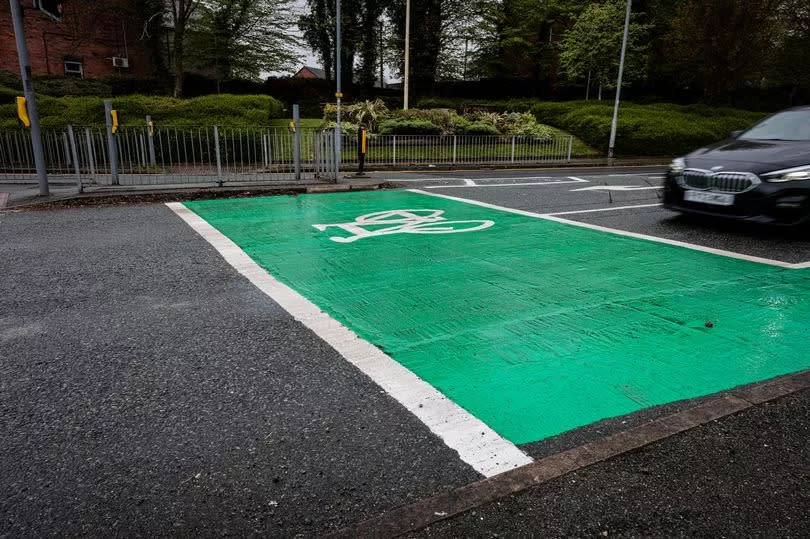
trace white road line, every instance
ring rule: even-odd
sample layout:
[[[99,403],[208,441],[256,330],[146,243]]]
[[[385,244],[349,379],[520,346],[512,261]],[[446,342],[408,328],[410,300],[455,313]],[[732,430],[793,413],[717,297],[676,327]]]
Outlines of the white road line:
[[[559,212],[544,214],[546,216],[553,216],[570,215],[586,213],[590,213],[611,211],[629,209],[656,207],[663,206],[660,202],[654,204],[632,205],[593,209]]]
[[[460,458],[484,476],[490,477],[534,461],[513,444],[501,437],[484,423],[446,397],[430,385],[377,348],[331,317],[303,296],[274,278],[249,257],[241,248],[195,213],[180,203],[170,203],[166,205],[215,248],[225,260],[252,283],[364,373],[418,418],[449,447],[458,452]]]
[[[537,218],[549,220],[573,226],[639,239],[670,245],[736,259],[789,269],[801,269],[810,268],[810,262],[800,263],[791,263],[749,255],[673,240],[584,223],[561,218],[551,214],[542,214],[500,206],[474,200],[418,190],[411,188],[411,192],[463,202],[484,207]]]
[[[557,185],[579,183],[577,182],[565,180],[559,181],[537,182],[511,183],[504,183],[482,184],[473,183],[462,185],[450,185],[428,186],[422,186],[426,189],[466,188],[474,187],[476,188],[505,187],[527,186],[550,185]]]
[[[556,179],[553,177],[547,177],[551,181],[539,182],[507,183],[502,183],[482,184],[471,181],[462,185],[422,186],[426,189],[464,188],[473,187],[514,187],[525,186],[548,185],[559,185],[577,183],[588,183],[590,181],[575,177],[571,177]],[[533,178],[514,178],[508,177],[503,179],[507,180],[520,179],[535,179]],[[475,178],[478,181],[492,180],[493,179]]]
[[[625,192],[645,190],[655,190],[664,189],[664,186],[628,186],[606,185],[597,185],[584,188],[574,189],[569,192],[598,191],[610,191]]]

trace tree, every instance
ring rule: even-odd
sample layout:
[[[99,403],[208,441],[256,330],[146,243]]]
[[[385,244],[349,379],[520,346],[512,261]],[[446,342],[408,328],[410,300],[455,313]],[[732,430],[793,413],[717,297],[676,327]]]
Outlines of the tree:
[[[671,24],[671,30],[667,40],[672,62],[680,73],[684,82],[702,87],[705,98],[713,98],[732,90],[760,83],[775,52],[774,37],[778,35],[780,7],[785,0],[714,0],[710,2],[703,0],[683,0]]]
[[[302,15],[299,19],[298,25],[303,34],[303,39],[319,57],[327,79],[331,81],[334,62],[334,52],[335,48],[334,37],[334,11],[329,8],[333,6],[330,0],[307,0],[311,11],[307,14]]]
[[[602,4],[592,4],[576,19],[576,23],[566,35],[560,53],[560,66],[569,79],[598,85],[598,95],[601,100],[602,88],[614,88],[618,70],[626,9],[626,0],[610,0]],[[647,62],[647,54],[646,35],[649,27],[636,21],[640,17],[637,13],[631,21],[629,30],[623,82],[627,84],[644,76]]]
[[[480,22],[482,38],[475,61],[475,66],[482,76],[501,78],[528,78],[533,80],[535,88],[544,80],[548,85],[550,93],[554,92],[557,80],[559,47],[562,36],[567,32],[588,3],[584,0],[502,0],[497,2],[486,2]]]
[[[379,48],[381,38],[379,22],[387,5],[389,0],[342,0],[341,17],[341,78],[345,86],[349,87],[354,83],[356,66],[357,79],[362,85],[370,87],[374,84],[380,55]],[[335,61],[336,42],[335,37],[335,0],[307,0],[310,12],[301,16],[298,23],[305,41],[319,57],[328,78],[332,78]]]
[[[166,4],[170,12],[170,19],[173,27],[172,50],[172,65],[174,73],[174,88],[173,95],[179,98],[182,94],[185,69],[185,49],[186,29],[191,18],[200,4],[200,0],[169,0]]]
[[[199,70],[213,72],[218,84],[228,78],[258,79],[263,72],[290,69],[299,57],[294,51],[298,39],[288,32],[294,22],[291,14],[292,0],[202,0],[198,12],[188,29],[188,55],[191,64]]]
[[[794,104],[801,88],[810,93],[810,46],[810,0],[785,0],[778,13],[781,30],[780,35],[777,41],[779,45],[769,75],[778,83],[788,84],[791,88],[789,103]]]

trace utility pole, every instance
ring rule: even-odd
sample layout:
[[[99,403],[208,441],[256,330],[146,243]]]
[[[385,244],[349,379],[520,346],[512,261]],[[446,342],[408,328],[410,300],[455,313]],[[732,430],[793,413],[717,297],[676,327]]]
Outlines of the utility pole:
[[[341,118],[341,101],[342,97],[341,80],[341,0],[336,0],[336,95],[336,118],[335,141],[335,159],[336,167],[335,180],[339,179],[339,171],[341,159],[342,141]]]
[[[404,96],[403,109],[408,111],[409,101],[409,78],[410,56],[409,52],[410,46],[410,0],[406,0],[405,36],[405,48],[404,52],[405,56],[404,61],[404,75],[403,86]]]
[[[608,153],[608,158],[612,165],[614,155],[618,114],[623,75],[624,66],[628,37],[630,19],[632,4],[632,0],[627,0],[627,5],[625,23],[620,59],[618,78],[612,122]]]
[[[42,142],[40,125],[29,57],[24,34],[24,26],[22,10],[18,0],[10,0],[11,13],[16,40],[21,75],[31,131],[32,147],[37,175],[40,196],[49,196],[49,190],[46,165]]]
[[[379,67],[380,79],[380,88],[385,88],[384,73],[384,42],[383,33],[384,29],[382,20],[380,20],[378,28],[379,28],[378,32],[380,37],[379,42],[379,47],[380,63]]]

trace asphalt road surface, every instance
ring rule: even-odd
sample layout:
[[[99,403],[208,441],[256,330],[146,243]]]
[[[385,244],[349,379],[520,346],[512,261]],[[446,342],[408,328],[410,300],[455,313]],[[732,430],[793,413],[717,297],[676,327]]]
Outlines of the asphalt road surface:
[[[243,277],[202,238],[163,204],[40,212],[0,212],[0,281],[5,292],[0,299],[0,536],[79,535],[322,535],[429,496],[482,478],[409,411]],[[704,534],[801,536],[808,528],[808,430],[810,410],[806,391],[595,466],[420,532],[429,536],[506,535],[602,536],[615,534],[653,536]],[[680,217],[659,207],[661,168],[451,172],[388,174],[401,186],[789,263],[810,262],[808,232],[756,228]],[[689,404],[678,403],[599,423],[521,448],[536,459]]]

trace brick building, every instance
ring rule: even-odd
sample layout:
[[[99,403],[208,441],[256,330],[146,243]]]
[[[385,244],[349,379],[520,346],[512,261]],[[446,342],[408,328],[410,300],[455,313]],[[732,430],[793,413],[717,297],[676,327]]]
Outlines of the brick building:
[[[20,0],[23,7],[25,32],[33,74],[37,76],[50,75],[66,75],[87,78],[96,78],[114,76],[148,76],[153,74],[144,42],[139,39],[140,27],[134,10],[135,0],[113,0],[101,2],[65,1],[62,21],[58,23],[50,19],[34,8],[32,0]],[[20,73],[9,3],[0,0],[0,69],[16,74]]]

